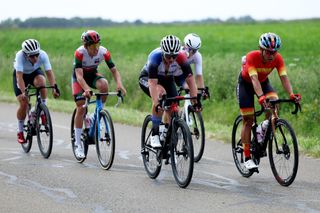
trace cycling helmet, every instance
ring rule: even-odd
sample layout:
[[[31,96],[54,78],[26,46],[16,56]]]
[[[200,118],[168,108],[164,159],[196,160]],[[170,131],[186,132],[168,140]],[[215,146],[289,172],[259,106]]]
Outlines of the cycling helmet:
[[[25,54],[29,56],[30,55],[34,55],[39,54],[40,48],[40,44],[37,40],[33,39],[28,39],[24,41],[23,40],[22,46],[22,50]]]
[[[181,46],[179,38],[173,35],[168,35],[164,37],[163,37],[160,43],[160,45],[161,49],[164,54],[175,55],[177,55],[179,53]]]
[[[279,36],[274,33],[272,33],[268,32],[270,33],[265,33],[260,36],[259,42],[259,46],[263,49],[271,51],[277,51],[281,46],[281,40]]]
[[[85,32],[81,35],[81,39],[85,45],[90,46],[88,45],[99,43],[100,41],[100,36],[97,32],[92,30],[89,30]]]
[[[195,33],[191,33],[187,35],[186,35],[184,39],[184,42],[187,47],[194,50],[198,50],[201,46],[201,41],[200,37],[196,34]]]

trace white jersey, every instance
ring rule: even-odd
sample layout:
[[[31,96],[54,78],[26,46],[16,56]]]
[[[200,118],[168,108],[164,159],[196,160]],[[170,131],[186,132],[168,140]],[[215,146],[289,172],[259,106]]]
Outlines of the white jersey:
[[[46,52],[42,50],[40,50],[38,60],[35,64],[33,64],[29,61],[27,56],[26,56],[22,50],[21,50],[17,52],[14,63],[14,68],[16,71],[17,72],[22,72],[25,74],[30,74],[34,71],[38,69],[43,65],[44,66],[44,70],[47,71],[52,69],[52,67],[50,63],[49,58]]]
[[[202,56],[200,52],[198,50],[195,54],[189,57],[188,58],[188,63],[191,64],[189,65],[194,64],[194,68],[196,75],[202,75]]]

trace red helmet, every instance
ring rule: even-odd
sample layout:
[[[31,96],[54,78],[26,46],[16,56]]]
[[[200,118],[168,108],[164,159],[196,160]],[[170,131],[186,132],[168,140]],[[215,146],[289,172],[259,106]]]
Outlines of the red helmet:
[[[81,39],[85,45],[89,46],[89,45],[98,43],[100,42],[100,38],[99,34],[95,31],[91,30],[87,30],[89,31],[84,32],[81,37]]]

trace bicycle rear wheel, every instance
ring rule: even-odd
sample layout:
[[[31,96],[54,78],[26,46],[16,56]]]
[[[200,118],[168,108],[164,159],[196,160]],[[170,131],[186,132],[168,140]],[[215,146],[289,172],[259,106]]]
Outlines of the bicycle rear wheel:
[[[76,109],[74,109],[71,120],[71,139],[72,149],[74,156],[79,163],[81,163],[85,161],[86,157],[80,159],[75,153],[76,146],[75,145],[75,137],[74,126],[74,122],[76,111]],[[88,144],[85,142],[87,133],[84,131],[88,131],[84,128],[83,129],[81,138],[81,142],[84,149],[84,152],[85,156],[87,156],[88,150]],[[84,123],[83,126],[85,126]]]
[[[145,119],[142,127],[141,138],[141,153],[145,169],[149,177],[153,179],[157,178],[161,170],[162,162],[157,155],[157,151],[153,149],[150,145],[150,141],[152,133],[152,124],[151,115],[147,115]]]
[[[46,105],[41,103],[38,108],[36,118],[36,128],[37,138],[39,149],[41,153],[44,158],[49,158],[51,154],[52,150],[53,142],[53,132],[51,119],[49,111]]]
[[[171,164],[173,172],[174,177],[178,185],[182,188],[184,188],[188,186],[192,178],[193,173],[194,159],[193,147],[191,134],[189,129],[185,121],[179,118],[175,120],[171,135],[171,145],[170,149],[171,159]]]
[[[237,168],[240,173],[243,177],[250,177],[253,173],[253,171],[251,171],[245,168],[244,163],[245,158],[244,160],[243,148],[241,139],[242,123],[242,117],[243,116],[239,115],[234,122],[233,126],[232,135],[232,152],[234,161]]]
[[[23,149],[25,153],[27,153],[31,150],[33,137],[33,133],[34,131],[32,125],[30,123],[29,119],[25,121],[24,128],[24,137],[26,142],[22,144],[21,143],[22,149]]]
[[[102,168],[106,170],[108,170],[112,165],[114,159],[115,145],[115,139],[113,122],[109,113],[107,110],[102,110],[101,109],[99,118],[100,116],[99,126],[97,121],[96,126],[96,148],[98,159]]]
[[[201,112],[195,112],[191,111],[190,113],[189,111],[189,117],[191,118],[191,122],[189,126],[188,124],[192,137],[194,154],[194,160],[195,162],[199,162],[201,159],[204,151],[205,143],[205,129],[202,114]]]
[[[269,142],[269,160],[271,167],[272,173],[273,171],[274,176],[280,185],[285,186],[289,186],[294,180],[296,176],[298,169],[299,156],[298,151],[298,143],[293,129],[287,121],[282,119],[278,119],[275,124],[275,131],[272,135]]]

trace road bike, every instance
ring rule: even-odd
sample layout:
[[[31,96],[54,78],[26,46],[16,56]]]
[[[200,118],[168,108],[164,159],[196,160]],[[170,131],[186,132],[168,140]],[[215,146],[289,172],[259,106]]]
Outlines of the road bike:
[[[201,159],[204,151],[205,143],[205,128],[203,118],[201,111],[195,111],[192,105],[190,100],[186,99],[184,102],[184,106],[180,109],[180,117],[184,120],[185,120],[188,126],[191,133],[192,137],[194,152],[194,161],[198,163]],[[203,99],[203,100],[207,99],[203,97],[207,97],[210,98],[210,95],[208,87],[204,87],[206,88],[198,88],[199,93]],[[190,89],[184,89],[183,87],[179,87],[178,93],[180,96],[184,90],[185,94],[184,97],[190,97],[189,90]],[[206,94],[206,96],[203,95]]]
[[[270,166],[274,176],[280,185],[284,186],[288,186],[293,183],[297,173],[299,160],[298,143],[294,130],[288,121],[279,117],[277,105],[281,103],[294,103],[295,107],[291,114],[297,114],[298,110],[301,110],[301,106],[293,100],[287,99],[280,99],[268,101],[270,108],[265,110],[271,111],[271,116],[267,119],[269,120],[268,125],[265,131],[263,140],[259,143],[257,139],[257,117],[261,115],[264,111],[264,109],[255,112],[254,123],[251,129],[252,132],[250,148],[252,161],[253,160],[258,166],[260,162],[260,158],[267,156],[267,145],[268,147],[268,153]],[[244,167],[244,158],[241,138],[242,122],[242,117],[240,114],[234,121],[232,133],[232,151],[235,164],[242,176],[249,177],[255,172],[259,172],[258,168],[249,170]]]
[[[25,94],[28,98],[27,117],[24,124],[24,137],[26,142],[21,145],[24,151],[24,152],[28,153],[32,146],[33,136],[37,136],[37,140],[39,149],[41,153],[44,158],[49,158],[51,154],[52,150],[53,142],[53,131],[51,118],[50,113],[48,108],[41,100],[40,93],[41,89],[50,88],[56,88],[53,86],[47,86],[35,87],[29,84],[25,90]],[[34,108],[32,107],[31,100],[32,95],[36,97]]]
[[[96,150],[99,162],[102,168],[106,170],[110,169],[112,165],[114,157],[115,149],[115,136],[113,122],[110,113],[105,109],[103,107],[102,96],[118,96],[118,101],[116,107],[123,101],[123,97],[121,91],[116,92],[100,93],[92,93],[92,96],[96,96],[95,100],[89,100],[87,97],[85,105],[82,106],[87,109],[83,119],[83,126],[81,138],[81,144],[84,150],[85,158],[80,158],[76,155],[75,150],[76,149],[75,142],[74,121],[76,113],[76,108],[72,114],[71,125],[71,140],[73,153],[77,161],[81,163],[85,161],[88,151],[89,145],[96,145]],[[87,115],[88,111],[88,106],[95,103],[95,108],[94,112],[91,116]],[[87,127],[86,123],[90,117],[90,125]]]
[[[178,112],[179,112],[178,101],[189,99],[196,99],[182,96],[177,96],[172,98],[168,98],[163,94],[159,104],[163,110],[169,112],[170,116],[170,120],[166,136],[162,142],[161,140],[162,148],[153,148],[150,143],[152,132],[152,122],[151,115],[147,115],[143,122],[141,136],[141,153],[145,169],[149,177],[153,179],[157,178],[161,170],[163,160],[165,160],[165,164],[169,164],[169,158],[170,161],[174,177],[179,187],[184,188],[188,186],[192,178],[193,173],[194,159],[193,147],[191,134],[185,121],[179,117]]]

